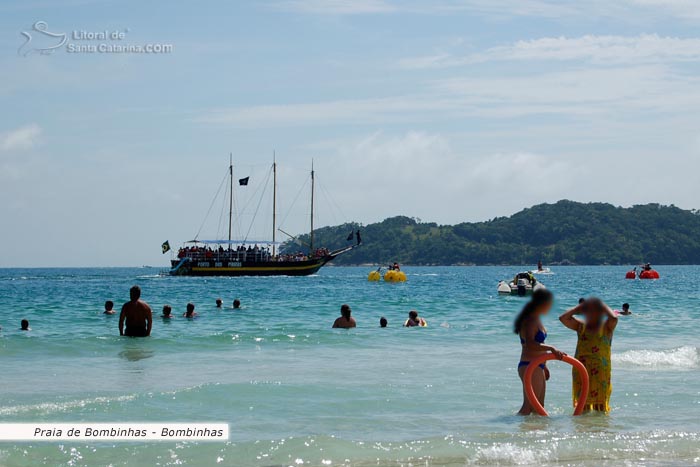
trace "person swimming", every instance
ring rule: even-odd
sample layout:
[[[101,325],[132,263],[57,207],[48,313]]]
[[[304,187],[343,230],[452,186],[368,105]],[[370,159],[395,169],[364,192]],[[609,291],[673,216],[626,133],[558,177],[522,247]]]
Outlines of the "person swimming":
[[[223,302],[224,301],[220,298],[217,298],[216,301],[216,307],[218,308],[222,308]]]
[[[116,312],[113,308],[114,306],[114,302],[110,300],[107,300],[104,305],[105,310],[102,314],[111,315],[116,314]]]
[[[234,299],[233,304],[233,309],[240,309],[241,307],[241,301],[238,299]]]
[[[191,302],[189,303],[188,303],[186,307],[186,311],[183,315],[183,317],[191,319],[195,318],[199,314],[195,312],[195,305]]]
[[[344,303],[341,307],[341,316],[334,321],[333,328],[342,328],[347,329],[356,327],[356,323],[355,319],[351,316],[352,312],[350,306]]]
[[[590,298],[580,305],[565,312],[559,319],[566,327],[576,332],[578,337],[575,356],[587,369],[589,380],[589,389],[584,410],[588,411],[609,412],[609,400],[612,392],[611,377],[611,349],[613,334],[618,322],[618,318],[612,309],[599,298]],[[577,404],[581,392],[582,384],[578,371],[573,371],[573,404]],[[584,319],[579,319],[575,315],[583,315]]]
[[[427,326],[427,322],[421,317],[419,317],[417,310],[412,310],[408,312],[409,318],[404,322],[404,327],[423,327]]]
[[[519,376],[522,382],[526,369],[532,360],[548,352],[554,354],[557,358],[561,359],[566,355],[554,347],[545,343],[547,332],[541,321],[541,317],[549,312],[553,303],[553,294],[545,289],[540,289],[533,292],[530,300],[522,309],[515,320],[513,330],[519,337],[521,345],[521,355],[517,368]],[[549,378],[549,370],[545,364],[541,364],[533,373],[532,386],[540,403],[544,404],[546,389],[546,382]],[[523,382],[523,403],[518,413],[520,415],[528,415],[532,413],[533,409],[526,396]]]
[[[173,317],[171,313],[172,313],[172,308],[171,306],[166,304],[166,305],[163,306],[162,313],[161,317],[165,319],[169,319]]]
[[[381,328],[386,328],[388,325],[388,320],[384,317],[382,316],[380,319],[379,323]]]
[[[29,321],[26,319],[22,319],[21,322],[21,326],[20,330],[25,331],[31,331],[31,329],[29,326]]]
[[[622,306],[622,311],[619,313],[622,315],[631,315],[632,313],[631,309],[630,311],[630,307],[629,303],[624,303]]]

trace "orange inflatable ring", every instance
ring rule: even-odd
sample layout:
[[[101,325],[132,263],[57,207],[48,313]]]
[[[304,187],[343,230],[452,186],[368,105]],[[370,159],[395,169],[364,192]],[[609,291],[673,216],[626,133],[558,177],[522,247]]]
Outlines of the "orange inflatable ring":
[[[548,416],[547,412],[537,399],[532,384],[532,377],[535,369],[541,364],[549,360],[553,360],[557,359],[555,355],[550,353],[546,353],[532,360],[526,369],[523,379],[526,396],[530,404],[539,415],[544,416]],[[579,360],[567,355],[561,360],[573,366],[579,373],[582,385],[581,389],[581,393],[574,411],[573,415],[577,416],[582,414],[586,401],[589,389],[589,382],[588,373],[584,365]]]

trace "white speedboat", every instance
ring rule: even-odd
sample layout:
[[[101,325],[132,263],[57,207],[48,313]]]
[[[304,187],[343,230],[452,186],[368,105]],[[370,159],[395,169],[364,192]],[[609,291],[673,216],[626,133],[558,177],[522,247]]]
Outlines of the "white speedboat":
[[[516,275],[512,281],[499,281],[497,290],[499,294],[524,296],[532,294],[536,290],[545,288],[545,286],[535,278],[532,272],[521,272]]]

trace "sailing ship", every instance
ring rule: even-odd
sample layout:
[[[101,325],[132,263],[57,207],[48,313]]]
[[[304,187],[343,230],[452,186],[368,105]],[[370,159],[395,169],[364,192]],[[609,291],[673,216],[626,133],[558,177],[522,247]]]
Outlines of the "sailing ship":
[[[277,214],[277,164],[275,160],[272,165],[273,186],[272,203],[272,241],[237,240],[232,238],[232,227],[234,212],[233,186],[234,181],[232,160],[228,168],[229,187],[228,220],[228,239],[203,240],[195,239],[185,243],[179,250],[176,257],[172,259],[169,274],[175,276],[308,276],[316,273],[325,265],[340,255],[352,250],[360,244],[358,235],[358,243],[335,251],[316,246],[314,242],[314,207],[315,173],[312,163],[311,176],[311,206],[309,242],[305,253],[287,254],[279,252],[280,243],[276,241],[277,230],[285,234],[298,244],[303,244],[300,240],[277,228],[276,222]]]

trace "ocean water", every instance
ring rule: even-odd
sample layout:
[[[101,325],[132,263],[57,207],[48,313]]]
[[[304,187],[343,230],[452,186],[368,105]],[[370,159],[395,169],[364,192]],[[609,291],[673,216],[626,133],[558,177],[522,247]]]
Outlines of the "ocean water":
[[[407,267],[408,282],[400,284],[367,283],[368,268],[328,267],[308,278],[192,278],[159,276],[156,269],[0,269],[0,422],[224,421],[230,424],[230,441],[219,443],[169,442],[119,443],[0,443],[0,466],[297,465],[684,465],[700,463],[700,360],[698,342],[700,267],[659,266],[659,281],[627,281],[622,267],[560,267],[540,279],[556,294],[556,307],[546,320],[551,343],[573,354],[576,335],[559,324],[556,316],[580,297],[596,294],[616,308],[629,301],[634,315],[621,318],[614,338],[612,413],[571,417],[571,367],[554,361],[546,399],[550,418],[516,416],[522,397],[516,370],[520,348],[510,326],[524,299],[496,296],[496,283],[518,271],[512,267]],[[171,304],[177,317],[168,323],[156,318],[150,339],[119,338],[116,317],[102,315],[104,300],[113,299],[119,308],[134,283],[141,285],[144,298],[158,314],[163,304]],[[351,304],[359,327],[351,331],[330,329],[342,303]],[[408,311],[415,308],[428,320],[428,328],[401,328]],[[189,300],[196,304],[200,317],[192,321],[179,318]],[[244,309],[214,308],[217,296],[229,307],[235,297],[242,299]],[[26,334],[18,330],[21,318],[29,319],[33,330]],[[381,315],[388,317],[389,328],[377,327]]]

